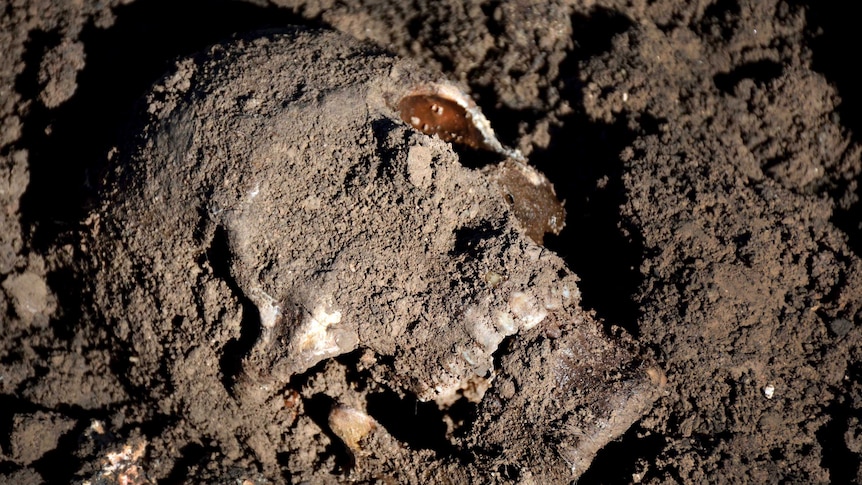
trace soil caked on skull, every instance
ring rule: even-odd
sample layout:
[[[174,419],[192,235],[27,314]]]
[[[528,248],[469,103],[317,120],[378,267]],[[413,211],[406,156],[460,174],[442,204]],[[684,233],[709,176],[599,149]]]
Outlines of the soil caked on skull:
[[[565,215],[546,177],[525,163],[519,152],[502,146],[475,104],[455,86],[411,63],[330,31],[294,30],[216,46],[194,60],[184,60],[147,97],[148,118],[105,183],[103,204],[95,215],[94,263],[101,273],[95,295],[98,309],[135,355],[127,377],[132,384],[150,385],[154,375],[173,391],[164,405],[183,409],[185,423],[212,437],[227,457],[251,447],[266,471],[286,466],[280,456],[297,450],[296,412],[285,412],[286,395],[294,399],[293,380],[326,360],[360,349],[371,358],[377,384],[446,407],[462,397],[477,402],[478,415],[465,433],[450,438],[454,447],[481,456],[497,449],[496,456],[458,465],[456,458],[419,461],[398,472],[403,481],[433,473],[477,478],[501,463],[513,463],[533,474],[571,478],[580,475],[600,448],[624,432],[652,403],[664,377],[655,366],[636,359],[631,342],[609,338],[592,316],[580,308],[577,279],[558,256],[540,246],[544,233],[561,231]],[[422,454],[398,443],[363,410],[362,390],[334,396],[330,427],[363,462],[353,473],[373,478],[394,457]],[[448,140],[500,153],[502,163],[480,169],[464,168]],[[233,410],[234,420],[213,422],[207,411],[213,405]],[[196,364],[214,357],[225,365],[202,371]],[[373,453],[357,453],[369,439],[379,446]],[[161,367],[166,354],[174,365]]]

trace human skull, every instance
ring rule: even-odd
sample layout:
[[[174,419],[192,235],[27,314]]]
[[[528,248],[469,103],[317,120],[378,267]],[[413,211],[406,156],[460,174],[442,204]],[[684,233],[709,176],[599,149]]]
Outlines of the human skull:
[[[562,228],[562,210],[545,178],[497,140],[479,109],[455,86],[405,60],[332,32],[299,29],[216,46],[196,59],[185,60],[147,96],[147,119],[105,183],[102,206],[93,214],[93,258],[100,272],[94,301],[116,335],[131,346],[130,381],[147,387],[160,378],[176,391],[178,400],[192,407],[202,396],[182,391],[192,378],[211,383],[210,400],[245,408],[259,406],[321,361],[361,348],[383,358],[387,385],[446,406],[464,394],[478,402],[486,416],[477,422],[475,441],[486,444],[501,439],[491,416],[517,417],[532,411],[502,404],[533,392],[556,393],[560,415],[535,418],[568,423],[549,461],[584,465],[603,444],[621,434],[653,402],[655,384],[629,350],[607,338],[596,321],[580,307],[577,280],[560,257],[538,244],[544,232]],[[508,160],[487,169],[465,168],[447,139],[497,152]],[[222,361],[221,369],[199,370],[209,355]],[[516,339],[496,366],[501,342]],[[258,418],[237,417],[238,427]],[[531,210],[524,211],[520,199],[531,201]],[[574,412],[589,407],[592,417]]]

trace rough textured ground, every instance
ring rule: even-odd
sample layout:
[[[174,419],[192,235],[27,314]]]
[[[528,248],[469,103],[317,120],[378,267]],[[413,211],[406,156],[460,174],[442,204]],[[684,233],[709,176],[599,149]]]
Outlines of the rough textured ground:
[[[87,273],[96,189],[135,123],[140,98],[180,59],[239,33],[294,24],[334,28],[442,72],[469,87],[505,143],[517,146],[548,176],[567,205],[567,229],[544,243],[561,255],[578,278],[583,305],[606,323],[609,336],[624,328],[668,374],[667,390],[643,419],[600,453],[580,482],[825,481],[859,481],[862,446],[862,370],[859,366],[862,311],[860,203],[860,102],[851,63],[837,54],[855,43],[853,14],[818,2],[738,1],[694,2],[416,2],[395,7],[386,2],[175,2],[157,1],[78,3],[32,1],[6,2],[0,22],[3,49],[0,73],[0,275],[3,290],[0,302],[0,472],[9,483],[65,483],[92,477],[111,455],[119,471],[171,482],[258,480],[290,481],[305,476],[343,478],[351,458],[327,432],[328,395],[356,392],[376,396],[363,403],[391,435],[378,446],[404,447],[403,460],[421,456],[430,463],[464,459],[453,444],[487,410],[464,403],[443,410],[387,388],[356,389],[354,384],[379,382],[363,353],[328,361],[302,376],[285,399],[284,410],[296,409],[297,442],[316,444],[274,457],[283,469],[277,477],[249,449],[228,450],[205,429],[196,434],[187,409],[151,398],[172,389],[143,386],[122,329],[110,328],[92,303],[95,273]],[[489,480],[528,481],[518,462],[501,464]],[[511,347],[499,360],[502,369],[516,369],[522,349]],[[170,372],[178,356],[167,352],[160,366]]]

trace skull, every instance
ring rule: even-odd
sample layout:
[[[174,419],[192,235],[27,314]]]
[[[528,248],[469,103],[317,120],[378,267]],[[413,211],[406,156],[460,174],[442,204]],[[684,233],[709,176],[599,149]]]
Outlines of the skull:
[[[461,90],[412,64],[333,32],[297,29],[216,46],[199,58],[182,61],[147,97],[148,117],[105,181],[102,206],[93,214],[93,260],[101,275],[93,294],[98,310],[131,351],[130,382],[148,386],[159,379],[179,392],[176,399],[189,405],[201,396],[182,394],[183,384],[193,378],[211,381],[210,400],[243,409],[258,407],[322,361],[362,348],[381,358],[379,375],[390,386],[445,406],[464,395],[481,404],[471,443],[483,449],[510,438],[496,424],[530,415],[539,428],[510,430],[526,442],[554,430],[555,443],[537,456],[511,455],[512,460],[532,459],[545,466],[566,466],[578,475],[600,447],[621,434],[656,399],[660,370],[634,358],[631,345],[608,338],[591,315],[580,308],[577,280],[559,257],[539,244],[544,233],[562,229],[563,211],[545,177],[525,164],[519,152],[502,146],[477,107]],[[449,141],[499,153],[505,162],[480,170],[463,167]],[[535,392],[553,396],[551,407],[530,407]],[[214,356],[224,364],[219,369],[201,370],[196,365]],[[237,428],[258,419],[238,411]],[[503,341],[511,342],[500,356]]]

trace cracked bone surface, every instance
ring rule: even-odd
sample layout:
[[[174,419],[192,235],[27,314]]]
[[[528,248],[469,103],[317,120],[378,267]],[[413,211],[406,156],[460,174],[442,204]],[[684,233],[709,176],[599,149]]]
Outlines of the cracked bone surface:
[[[200,397],[182,392],[189,379],[212,380],[209,400],[238,403],[237,428],[253,427],[257,408],[319,362],[362,348],[377,354],[385,386],[445,405],[464,395],[480,404],[475,425],[459,447],[502,450],[500,460],[520,461],[535,474],[559,466],[577,477],[604,444],[620,435],[648,409],[658,394],[658,368],[635,359],[627,343],[607,337],[591,315],[580,308],[577,279],[557,256],[527,236],[530,220],[519,220],[493,169],[466,169],[448,142],[413,128],[398,112],[399,101],[419,87],[426,89],[441,77],[335,32],[295,30],[217,45],[194,60],[178,61],[176,72],[163,79],[147,97],[148,118],[106,182],[102,206],[93,216],[94,254],[101,271],[95,301],[116,335],[129,342],[135,360],[128,377],[133,384],[166,374],[180,402],[190,402]],[[202,371],[191,367],[208,355],[221,355],[222,368]],[[272,433],[250,445],[263,456],[261,440],[277,450],[279,434]],[[559,228],[560,207],[551,207],[552,226]],[[484,124],[481,136],[494,136]]]

